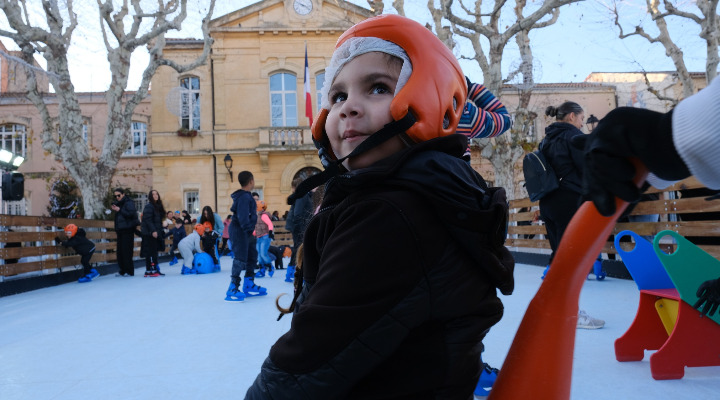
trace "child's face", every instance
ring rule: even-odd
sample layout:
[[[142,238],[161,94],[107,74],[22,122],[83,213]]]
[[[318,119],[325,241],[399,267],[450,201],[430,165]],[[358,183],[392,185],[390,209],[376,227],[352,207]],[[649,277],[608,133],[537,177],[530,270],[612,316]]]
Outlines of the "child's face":
[[[325,129],[333,151],[337,158],[341,158],[349,154],[362,142],[393,120],[390,109],[402,64],[399,60],[380,52],[372,52],[358,56],[346,64],[336,77],[328,93],[331,106],[326,122]],[[364,168],[396,152],[404,147],[399,137],[395,136],[382,144],[344,162],[345,167],[350,170]]]

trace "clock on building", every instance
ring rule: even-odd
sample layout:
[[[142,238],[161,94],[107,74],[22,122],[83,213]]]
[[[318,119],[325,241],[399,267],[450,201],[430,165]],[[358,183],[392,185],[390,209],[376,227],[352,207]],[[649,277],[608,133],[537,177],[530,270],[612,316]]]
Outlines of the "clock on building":
[[[313,5],[312,0],[294,0],[293,3],[293,7],[296,13],[300,15],[305,15],[309,14],[312,10],[313,9]]]

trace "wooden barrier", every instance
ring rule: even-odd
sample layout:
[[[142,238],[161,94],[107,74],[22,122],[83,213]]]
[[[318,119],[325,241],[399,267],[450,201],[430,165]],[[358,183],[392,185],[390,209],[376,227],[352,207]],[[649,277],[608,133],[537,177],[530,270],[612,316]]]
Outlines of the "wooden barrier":
[[[678,198],[680,190],[705,188],[693,176],[662,190],[651,188],[647,193],[660,193],[659,200],[639,202],[629,215],[638,215],[659,214],[659,222],[619,222],[614,228],[613,235],[625,230],[631,230],[640,235],[653,236],[662,230],[672,230],[686,237],[702,238],[708,244],[698,244],[701,248],[715,257],[720,259],[720,222],[713,213],[720,212],[720,199],[708,200],[704,197]],[[545,226],[535,219],[538,202],[532,202],[527,198],[510,201],[510,225],[508,229],[509,236],[505,246],[523,249],[550,249],[549,241],[545,237],[546,233]],[[603,249],[603,253],[614,254],[618,253],[613,242],[610,238]],[[627,250],[632,248],[632,243],[620,243]],[[673,244],[669,243],[665,245],[668,251],[673,250]],[[687,220],[679,220],[678,214],[683,214]],[[532,239],[525,235],[535,235]]]
[[[113,221],[57,218],[32,216],[0,215],[0,281],[9,277],[35,276],[39,274],[49,274],[58,273],[64,270],[81,268],[80,257],[70,248],[65,248],[55,242],[56,236],[64,237],[63,228],[68,224],[72,223],[85,230],[88,238],[96,244],[96,249],[90,263],[107,264],[116,262],[116,238]],[[278,246],[287,245],[292,246],[292,235],[284,229],[285,221],[275,221],[275,239],[271,245]],[[139,258],[141,238],[135,235],[133,258]],[[169,251],[172,241],[172,236],[165,238],[166,245],[165,252]]]

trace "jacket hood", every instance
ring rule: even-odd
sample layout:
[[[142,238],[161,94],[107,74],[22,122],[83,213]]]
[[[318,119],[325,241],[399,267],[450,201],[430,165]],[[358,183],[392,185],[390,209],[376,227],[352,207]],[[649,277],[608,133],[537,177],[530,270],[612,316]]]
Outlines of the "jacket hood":
[[[231,194],[231,198],[234,200],[235,200],[240,197],[243,193],[250,193],[242,189],[239,189],[237,190]]]
[[[569,123],[563,122],[554,122],[545,128],[545,133],[546,137],[553,138],[569,130],[572,131],[579,130],[577,127]],[[582,133],[582,131],[579,132]]]
[[[504,246],[507,229],[508,208],[504,190],[500,188],[489,188],[482,177],[461,159],[467,147],[466,136],[455,134],[418,143],[364,169],[353,171],[332,179],[328,184],[323,206],[336,204],[349,194],[366,186],[375,187],[379,183],[411,190],[424,197],[442,218],[450,235],[459,243],[490,277],[494,284],[505,294],[512,293],[514,285],[513,274],[514,262],[509,252]]]

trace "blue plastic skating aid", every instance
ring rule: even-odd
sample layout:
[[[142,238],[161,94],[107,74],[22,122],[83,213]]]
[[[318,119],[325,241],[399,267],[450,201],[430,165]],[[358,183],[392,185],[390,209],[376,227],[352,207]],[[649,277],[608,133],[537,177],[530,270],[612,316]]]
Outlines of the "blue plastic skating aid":
[[[245,297],[246,297],[244,293],[238,290],[238,289],[234,283],[231,283],[226,293],[226,297],[225,300],[228,301],[237,301],[241,302],[244,301]]]
[[[646,239],[632,231],[624,230],[615,236],[615,248],[622,259],[639,290],[666,289],[670,289],[675,287],[665,268],[653,249],[653,244]],[[635,245],[633,249],[629,251],[622,249],[620,245],[620,239],[625,236],[630,236],[635,240]]]
[[[207,253],[195,253],[193,260],[193,267],[197,272],[199,274],[204,274],[213,273],[215,264],[211,256]]]
[[[266,288],[261,287],[255,284],[253,280],[246,277],[243,284],[243,292],[246,297],[263,296],[268,294]]]
[[[215,264],[213,268],[213,272],[219,272],[221,271],[221,267],[220,264]]]
[[[544,270],[542,274],[541,279],[544,279],[546,275],[549,270],[550,265],[548,264]]]

